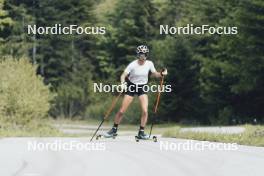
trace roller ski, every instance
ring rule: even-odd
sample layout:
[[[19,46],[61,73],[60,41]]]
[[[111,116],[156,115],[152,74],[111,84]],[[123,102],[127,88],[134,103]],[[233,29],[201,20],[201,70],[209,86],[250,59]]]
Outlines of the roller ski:
[[[108,131],[108,132],[103,135],[98,135],[96,136],[96,140],[100,139],[102,137],[107,138],[111,138],[115,139],[118,134],[117,133],[117,128],[113,127],[113,128]]]
[[[137,137],[136,135],[135,138],[136,142],[139,142],[141,140],[154,140],[152,141],[157,142],[157,137],[155,136],[154,135],[151,139],[150,136],[144,133],[145,132],[140,130],[138,133]]]

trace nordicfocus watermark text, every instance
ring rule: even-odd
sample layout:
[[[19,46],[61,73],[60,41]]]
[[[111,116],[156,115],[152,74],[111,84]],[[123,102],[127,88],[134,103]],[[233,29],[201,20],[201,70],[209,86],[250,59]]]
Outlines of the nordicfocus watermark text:
[[[207,150],[212,151],[233,151],[238,149],[238,145],[235,143],[214,143],[206,141],[195,141],[189,140],[185,142],[177,142],[161,141],[160,144],[160,150],[163,151],[203,151]]]
[[[105,143],[103,143],[81,142],[76,140],[66,141],[60,140],[57,140],[49,142],[35,141],[29,141],[27,147],[28,151],[105,151],[106,149]]]
[[[28,25],[27,28],[27,34],[34,34],[42,35],[46,34],[59,35],[64,35],[79,34],[77,35],[85,34],[90,35],[88,34],[97,35],[104,35],[106,32],[106,27],[92,26],[84,26],[86,27],[75,25],[75,24],[67,26],[62,26],[62,24],[56,24],[52,26],[46,26],[46,27],[34,25]]]
[[[163,85],[162,87],[159,85],[140,85],[134,84],[136,85],[129,85],[126,90],[130,92],[138,92],[140,89],[144,91],[145,92],[172,92],[172,86],[170,85]],[[98,92],[113,92],[117,91],[118,92],[123,92],[122,85],[109,85],[101,83],[94,83],[94,84],[93,88],[95,93]]]
[[[160,35],[182,35],[198,35],[209,34],[214,35],[212,34],[225,35],[234,35],[238,34],[238,27],[232,26],[214,26],[206,25],[196,26],[193,24],[188,24],[185,26],[178,26],[160,25],[159,31],[160,29]]]

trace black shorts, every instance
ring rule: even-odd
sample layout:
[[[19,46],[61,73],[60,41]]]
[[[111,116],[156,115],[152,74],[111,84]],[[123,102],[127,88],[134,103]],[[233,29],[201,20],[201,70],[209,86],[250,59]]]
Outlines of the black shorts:
[[[146,90],[145,92],[143,88],[146,84],[140,85],[139,85],[134,84],[128,80],[127,81],[127,91],[126,89],[125,94],[131,96],[136,96],[134,95],[140,96],[144,94],[147,94]]]

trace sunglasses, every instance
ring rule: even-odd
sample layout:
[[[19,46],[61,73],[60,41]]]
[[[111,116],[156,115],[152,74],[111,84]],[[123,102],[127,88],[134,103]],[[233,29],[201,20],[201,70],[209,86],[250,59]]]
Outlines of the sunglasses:
[[[141,53],[136,56],[141,60],[146,60],[147,59],[147,55],[143,53]]]

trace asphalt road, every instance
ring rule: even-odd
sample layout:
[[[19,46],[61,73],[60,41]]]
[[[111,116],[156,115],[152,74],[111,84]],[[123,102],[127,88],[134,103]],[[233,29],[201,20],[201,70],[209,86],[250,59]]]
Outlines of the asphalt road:
[[[236,145],[232,145],[224,148],[222,143],[203,142],[188,140],[163,138],[159,138],[159,142],[155,143],[152,141],[141,141],[136,143],[133,136],[121,136],[116,139],[103,139],[94,143],[89,143],[89,138],[4,138],[0,139],[0,176],[250,176],[263,176],[264,172],[263,168],[264,158],[264,148],[260,147],[253,147]],[[69,150],[70,145],[73,149]]]

